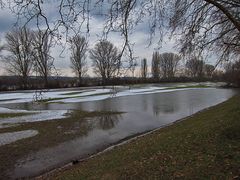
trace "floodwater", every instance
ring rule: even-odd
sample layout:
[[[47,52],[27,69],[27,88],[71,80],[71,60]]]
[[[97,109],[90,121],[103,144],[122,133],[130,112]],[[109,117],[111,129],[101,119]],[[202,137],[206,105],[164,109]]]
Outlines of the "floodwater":
[[[9,144],[16,141],[20,139],[29,138],[27,137],[32,137],[38,134],[38,131],[34,130],[24,130],[26,131],[21,131],[6,133],[2,133],[0,137],[0,146],[7,144]]]
[[[81,121],[69,121],[68,128],[60,124],[66,121],[63,119],[59,120],[56,129],[62,129],[61,133],[67,136],[75,134],[74,138],[49,145],[33,152],[28,152],[14,160],[14,166],[8,169],[4,175],[11,178],[30,177],[38,175],[77,159],[81,159],[104,149],[124,139],[170,124],[182,118],[186,117],[204,109],[222,102],[228,99],[234,95],[235,91],[230,89],[212,88],[200,88],[196,89],[187,89],[179,91],[162,92],[147,94],[137,94],[133,96],[126,96],[111,98],[96,101],[67,103],[53,103],[31,104],[27,103],[4,104],[4,107],[26,110],[66,110],[73,111],[77,110],[86,111],[96,111],[121,112],[123,113],[104,114],[99,116],[83,118]],[[79,130],[84,130],[84,134],[78,134]]]

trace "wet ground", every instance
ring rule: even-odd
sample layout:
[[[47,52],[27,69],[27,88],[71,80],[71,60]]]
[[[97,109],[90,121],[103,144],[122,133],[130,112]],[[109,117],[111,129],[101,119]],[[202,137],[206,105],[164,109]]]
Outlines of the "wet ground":
[[[172,123],[177,120],[193,114],[201,110],[225,101],[235,94],[235,90],[218,88],[211,84],[204,87],[198,84],[170,84],[166,85],[151,85],[135,87],[120,87],[99,89],[74,89],[62,91],[55,91],[47,92],[41,102],[35,103],[31,103],[32,92],[20,92],[21,96],[17,93],[12,93],[10,97],[5,94],[0,95],[5,100],[0,102],[0,142],[2,138],[5,143],[0,144],[0,177],[6,177],[15,178],[31,176],[35,176],[75,160],[80,159],[101,150],[126,138]],[[31,113],[27,115],[13,117],[1,117],[1,113],[14,113]],[[20,133],[19,138],[16,138],[16,133]]]

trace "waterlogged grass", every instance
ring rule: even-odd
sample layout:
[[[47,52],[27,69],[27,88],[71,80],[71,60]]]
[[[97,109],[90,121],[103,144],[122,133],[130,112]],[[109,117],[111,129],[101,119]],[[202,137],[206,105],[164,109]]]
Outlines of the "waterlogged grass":
[[[82,90],[80,91],[72,92],[59,94],[62,95],[75,95],[87,92],[92,92],[96,90]]]
[[[58,98],[50,98],[38,100],[37,102],[42,103],[47,103],[51,101],[61,100],[69,98],[72,98],[70,97],[60,97]]]
[[[14,98],[10,99],[0,99],[0,102],[11,101],[18,100],[20,98]]]
[[[50,103],[52,103],[52,101],[60,101],[65,99],[76,98],[80,99],[83,98],[95,96],[111,95],[113,93],[111,92],[105,92],[93,94],[83,95],[76,96],[72,96],[70,95],[75,95],[80,94],[84,92],[89,92],[94,91],[96,90],[84,90],[86,91],[81,91],[66,93],[61,94],[61,95],[65,95],[65,97],[50,98],[46,99],[42,99],[37,102]],[[152,89],[139,92],[134,92],[137,94],[153,92],[157,92],[163,90],[170,90],[179,89],[196,88],[208,88],[211,86],[203,85],[193,85],[191,86],[182,86],[168,87],[156,89]],[[139,85],[135,85],[129,90],[141,89],[141,87],[145,87],[147,86]]]
[[[122,112],[95,111],[91,112],[86,111],[82,111],[76,110],[78,111],[72,111],[67,114],[65,119],[35,122],[19,123],[18,126],[9,127],[0,129],[0,134],[2,133],[20,131],[32,129],[32,130],[36,130],[39,132],[36,136],[25,139],[19,140],[13,143],[1,146],[0,147],[0,179],[8,179],[6,172],[9,170],[13,169],[18,159],[27,155],[32,152],[38,151],[43,148],[52,147],[57,145],[63,142],[68,141],[74,139],[78,137],[87,135],[92,129],[92,123],[89,123],[88,119],[92,117],[113,116],[120,116]],[[96,124],[99,123],[97,120],[95,124]]]
[[[110,92],[102,92],[104,93],[99,93],[93,94],[82,96],[80,97],[87,97],[96,96],[109,95],[113,93]]]
[[[240,179],[240,169],[240,96],[235,96],[228,101],[204,111],[168,127],[161,129],[143,137],[139,138],[96,157],[92,158],[73,167],[67,170],[60,172],[52,177],[54,179]]]
[[[134,92],[137,94],[147,93],[152,92],[159,92],[159,91],[167,89],[168,88],[158,88],[160,89],[155,89],[143,91],[139,92]]]
[[[86,95],[80,96],[63,97],[54,98],[42,99],[38,101],[38,102],[42,103],[40,102],[45,103],[51,103],[53,101],[63,100],[65,99],[76,98],[80,99],[86,97],[98,96],[107,95],[111,95],[111,92],[105,92],[103,93],[99,93]]]
[[[190,86],[181,86],[169,87],[165,89],[181,89],[194,88],[209,88],[212,86],[202,85],[194,85]]]
[[[5,118],[11,118],[24,116],[36,114],[37,113],[0,113],[0,119]]]
[[[173,90],[177,89],[175,90],[179,89],[183,89],[196,88],[210,88],[210,86],[204,85],[195,85],[191,86],[179,86],[169,87],[165,87],[157,89],[148,90],[139,92],[136,92],[136,94],[146,93],[153,92],[158,92],[162,90]]]

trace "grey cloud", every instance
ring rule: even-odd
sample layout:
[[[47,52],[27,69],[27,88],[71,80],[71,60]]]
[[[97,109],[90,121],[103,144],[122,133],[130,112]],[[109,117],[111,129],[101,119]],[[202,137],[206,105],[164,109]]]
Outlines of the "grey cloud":
[[[148,22],[144,21],[144,22],[138,25],[134,30],[130,37],[131,42],[135,44],[134,49],[135,56],[139,56],[139,59],[144,58],[148,58],[148,64],[150,64],[152,53],[157,46],[157,41],[159,40],[157,34],[154,40],[152,46],[148,47],[149,39],[149,29]],[[89,44],[89,48],[93,48],[98,41],[101,36],[103,28],[104,20],[98,15],[101,8],[97,6],[92,13],[90,19],[90,31]],[[55,46],[51,51],[52,55],[55,59],[55,65],[57,69],[61,69],[64,75],[67,74],[71,74],[70,65],[70,53],[68,50],[68,44],[63,54],[61,54],[62,48],[59,46]],[[10,14],[10,12],[0,10],[0,34],[3,34],[11,29],[11,26],[16,20],[13,15]],[[44,4],[45,11],[50,18],[51,16],[50,22],[52,22],[58,18],[58,13],[56,10],[58,1],[54,1],[53,3],[48,4]],[[124,41],[123,37],[118,33],[109,33],[109,40],[113,43],[120,48]],[[159,52],[168,51],[173,51],[174,41],[167,41],[167,43],[163,44],[163,48]],[[35,28],[35,23],[34,21],[29,24],[30,28]],[[91,61],[88,56],[87,60],[88,62],[88,66],[91,66]],[[103,11],[108,7],[102,7]]]

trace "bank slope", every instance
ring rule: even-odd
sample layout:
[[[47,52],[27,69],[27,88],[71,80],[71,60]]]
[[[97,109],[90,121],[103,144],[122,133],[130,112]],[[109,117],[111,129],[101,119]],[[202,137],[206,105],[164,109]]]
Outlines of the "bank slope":
[[[166,128],[161,129],[150,134],[132,141],[131,142],[115,148],[98,156],[76,165],[69,169],[65,170],[50,176],[54,179],[142,179],[173,179],[177,178],[194,179],[204,179],[208,178],[219,179],[227,179],[240,178],[240,96],[236,96],[225,102],[195,115]]]

